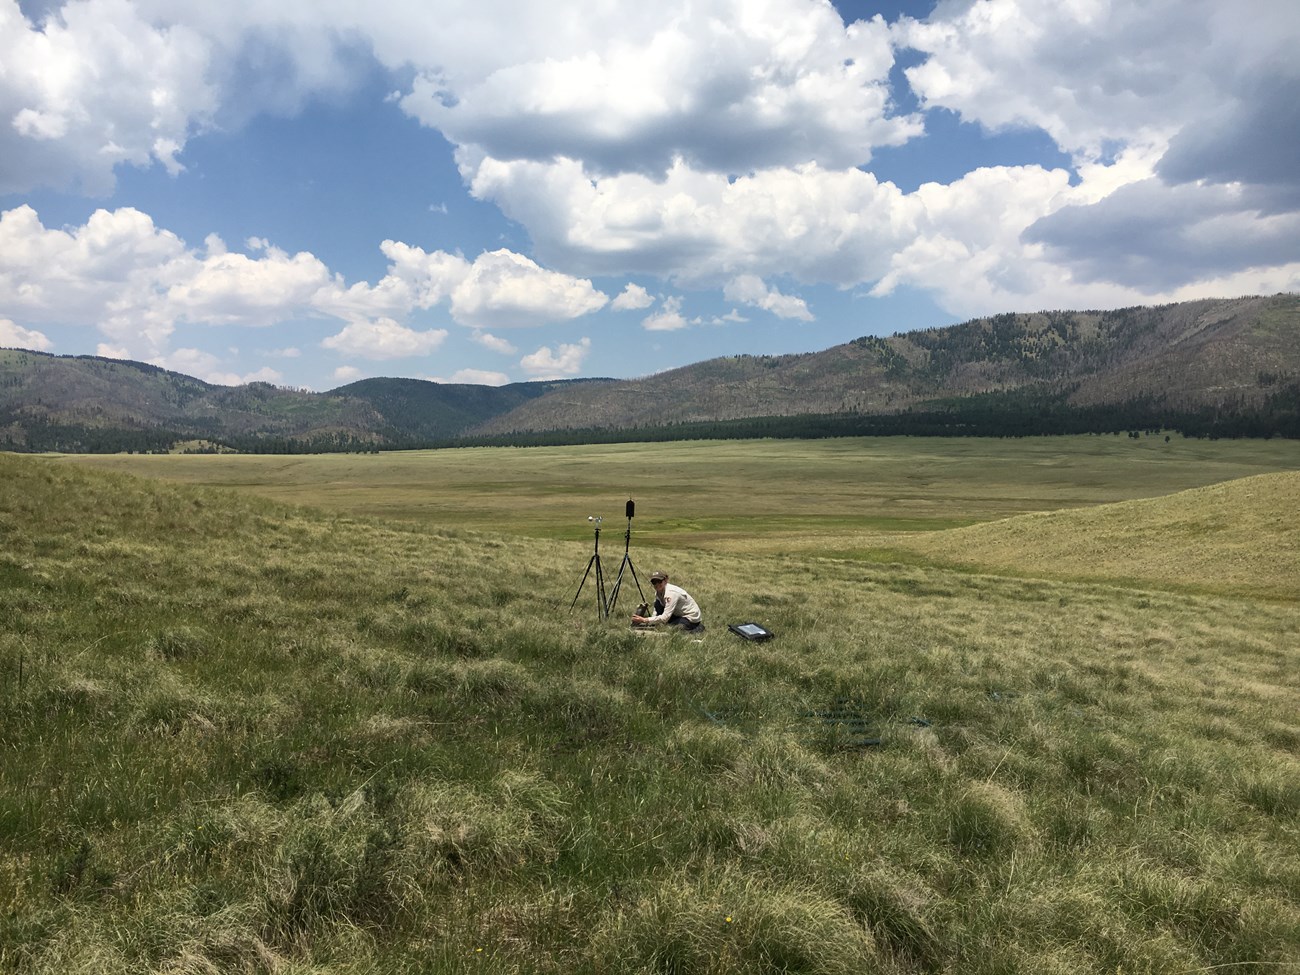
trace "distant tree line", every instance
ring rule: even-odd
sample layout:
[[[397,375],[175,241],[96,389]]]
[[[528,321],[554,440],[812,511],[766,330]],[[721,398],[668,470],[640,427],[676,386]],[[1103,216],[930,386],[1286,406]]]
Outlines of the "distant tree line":
[[[1214,406],[1178,407],[1153,397],[1136,398],[1120,404],[1070,405],[1067,392],[1029,389],[951,397],[889,414],[848,412],[769,416],[730,420],[680,422],[624,428],[581,428],[472,437],[426,437],[389,427],[379,433],[328,432],[301,436],[274,435],[264,430],[226,436],[208,428],[201,433],[212,452],[224,449],[261,454],[370,453],[387,450],[469,446],[530,446],[713,439],[812,439],[860,436],[932,436],[1015,437],[1166,430],[1194,438],[1300,438],[1300,380],[1276,384],[1261,402],[1253,404],[1241,399]],[[27,452],[134,453],[168,452],[174,444],[194,437],[196,433],[157,428],[90,427],[0,413],[0,450]]]
[[[297,437],[290,437],[252,434],[243,436],[215,438],[214,443],[242,453],[263,454],[361,453],[377,452],[379,444],[373,438],[357,436],[353,434],[336,432]]]
[[[594,428],[514,433],[487,437],[466,437],[444,442],[437,446],[532,446],[620,442],[654,442],[695,439],[811,439],[860,436],[935,436],[1014,437],[1168,430],[1194,438],[1300,438],[1300,383],[1293,383],[1269,396],[1260,407],[1238,403],[1180,409],[1144,397],[1121,404],[1075,406],[1067,403],[1065,393],[1037,394],[1032,391],[972,394],[888,414],[834,413],[758,417],[734,420],[685,422],[620,429]]]
[[[105,453],[169,453],[177,443],[198,437],[208,442],[209,446],[196,448],[192,452],[219,452],[224,448],[244,453],[296,454],[317,453],[372,452],[378,449],[375,437],[333,432],[294,438],[257,432],[243,435],[223,436],[204,424],[202,430],[181,431],[160,427],[140,428],[63,423],[10,414],[0,414],[0,450],[20,452]]]
[[[93,427],[80,424],[55,422],[10,414],[0,414],[0,450],[19,452],[108,453],[168,453],[172,444],[183,438],[181,434],[172,429],[158,428]]]

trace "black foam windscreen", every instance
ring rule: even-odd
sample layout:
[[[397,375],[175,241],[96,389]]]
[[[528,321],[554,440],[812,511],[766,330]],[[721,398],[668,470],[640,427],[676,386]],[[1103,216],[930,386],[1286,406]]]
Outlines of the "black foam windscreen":
[[[626,503],[626,517],[631,520],[634,516],[635,502],[630,499]]]

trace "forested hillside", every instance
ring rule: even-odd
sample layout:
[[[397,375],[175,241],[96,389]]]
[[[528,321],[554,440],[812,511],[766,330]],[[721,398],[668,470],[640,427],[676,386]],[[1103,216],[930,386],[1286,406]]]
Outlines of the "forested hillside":
[[[236,387],[215,385],[144,363],[87,356],[64,357],[23,350],[0,350],[0,449],[22,451],[106,452],[184,449],[282,453],[374,450],[418,446],[457,436],[466,429],[565,384],[553,382],[532,382],[493,387],[398,379],[369,379],[324,393],[254,383]]]
[[[251,452],[375,451],[466,443],[551,443],[732,437],[810,437],[890,434],[1003,436],[1169,429],[1195,436],[1300,437],[1300,295],[1280,295],[1098,311],[1054,311],[990,316],[955,325],[887,336],[865,336],[823,351],[796,355],[723,357],[633,380],[594,379],[520,383],[494,387],[378,377],[320,393],[255,383],[239,387],[215,386],[143,363],[0,349],[0,450],[78,452],[230,449]]]
[[[652,429],[761,418],[776,428],[833,426],[866,430],[922,432],[936,423],[954,433],[972,428],[1059,432],[1118,422],[1121,428],[1174,422],[1201,431],[1253,436],[1264,430],[1293,436],[1300,398],[1300,295],[1281,295],[1101,311],[1007,314],[888,337],[868,336],[819,353],[793,356],[740,356],[718,359],[629,382],[576,389],[542,397],[480,426],[475,433],[496,434],[582,429]],[[807,423],[771,418],[807,417]]]

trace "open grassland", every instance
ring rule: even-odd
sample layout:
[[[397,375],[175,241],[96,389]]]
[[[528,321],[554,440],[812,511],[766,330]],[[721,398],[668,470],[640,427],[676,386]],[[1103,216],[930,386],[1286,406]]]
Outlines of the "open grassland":
[[[909,539],[904,543],[913,550],[948,562],[1038,577],[1132,581],[1175,587],[1236,593],[1261,598],[1300,600],[1300,472],[1291,471],[1250,477],[1161,497],[1069,511],[1028,515]]]
[[[711,625],[703,639],[639,636],[597,616],[589,588],[569,614],[590,539],[562,541],[315,511],[221,490],[120,478],[54,460],[0,456],[0,971],[30,973],[826,973],[1108,973],[1300,971],[1300,609],[1296,603],[758,552],[674,550],[670,568],[703,603]],[[773,643],[745,644],[723,625],[753,618],[778,633]]]
[[[587,516],[600,515],[621,532],[624,500],[637,499],[636,540],[639,545],[719,551],[824,553],[896,544],[895,534],[937,530],[1015,515],[1159,496],[1254,474],[1300,469],[1300,441],[1201,441],[1178,438],[1081,436],[1000,440],[965,438],[852,438],[812,441],[707,441],[520,449],[482,448],[359,455],[279,456],[68,456],[67,462],[202,485],[235,487],[271,498],[347,513],[556,539],[579,539],[588,534]]]
[[[904,562],[1068,579],[1080,578],[1300,599],[1296,478],[1258,482],[1261,495],[1224,487],[1202,495],[1166,496],[1264,473],[1300,471],[1300,441],[1228,441],[1082,436],[1015,440],[915,438],[854,438],[814,441],[718,441],[519,449],[501,448],[426,451],[379,455],[251,456],[67,456],[62,461],[209,487],[225,487],[347,514],[561,540],[592,539],[588,515],[604,515],[603,551],[617,559],[622,555],[625,499],[638,500],[632,539],[638,550],[824,556],[885,564]]]

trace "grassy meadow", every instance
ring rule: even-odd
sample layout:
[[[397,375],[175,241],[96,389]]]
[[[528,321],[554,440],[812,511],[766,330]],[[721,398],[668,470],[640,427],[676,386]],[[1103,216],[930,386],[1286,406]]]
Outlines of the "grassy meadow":
[[[486,530],[512,536],[575,540],[591,537],[586,517],[599,514],[621,538],[625,500],[637,500],[636,544],[676,550],[863,555],[863,551],[913,535],[1023,514],[1155,497],[1257,474],[1300,469],[1300,441],[1191,441],[1176,437],[1087,436],[998,440],[969,438],[850,438],[823,440],[706,441],[527,448],[479,448],[358,455],[69,455],[65,462],[210,487],[231,487],[273,499],[342,513]]]
[[[347,457],[0,457],[0,971],[28,973],[963,973],[1300,972],[1300,600],[1294,590],[1300,444],[1072,440],[644,445]],[[710,627],[701,639],[631,633],[622,617],[600,620],[590,585],[569,612],[592,543],[587,514],[604,514],[607,573],[619,564],[625,498],[638,499],[632,555],[643,575],[662,564],[700,600]],[[724,624],[756,619],[778,634],[769,644],[741,642]]]

